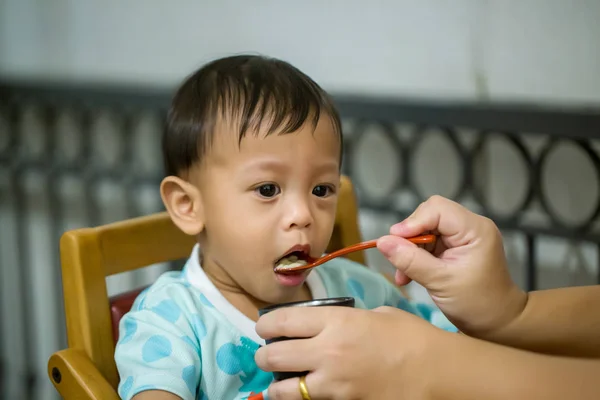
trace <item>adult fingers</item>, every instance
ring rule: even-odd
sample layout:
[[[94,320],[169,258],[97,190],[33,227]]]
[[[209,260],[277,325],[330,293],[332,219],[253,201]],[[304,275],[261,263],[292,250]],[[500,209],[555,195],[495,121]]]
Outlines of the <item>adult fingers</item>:
[[[269,400],[302,400],[299,383],[299,378],[291,378],[285,380],[272,383],[269,387],[268,392],[268,396]],[[310,397],[313,399],[324,399],[331,398],[326,395],[328,384],[323,385],[317,375],[313,373],[309,373],[305,378],[305,385]]]
[[[256,331],[262,338],[267,339],[284,336],[288,337],[303,338],[316,336],[322,331],[330,320],[331,315],[351,310],[350,308],[329,306],[321,307],[287,307],[278,309],[270,312],[260,317],[257,322],[256,327]]]
[[[445,265],[443,261],[435,257],[425,250],[420,248],[400,237],[389,235],[378,238],[377,247],[381,252],[400,273],[396,275],[396,281],[406,282],[410,279],[414,280],[427,288],[430,283],[434,283],[444,269]]]
[[[255,354],[255,361],[260,368],[265,371],[281,371],[290,372],[295,371],[299,372],[303,371],[314,370],[319,363],[323,356],[323,352],[319,350],[314,338],[308,339],[294,339],[271,343],[258,349]]]
[[[404,286],[408,284],[412,281],[412,279],[406,275],[400,270],[396,268],[395,277],[395,283],[400,286]]]
[[[391,227],[390,232],[393,235],[404,237],[416,236],[426,231],[433,231],[438,232],[449,247],[454,247],[466,244],[476,236],[468,234],[473,233],[473,229],[480,217],[453,201],[440,196],[432,196],[426,201],[419,205],[415,211],[407,218],[403,221]]]

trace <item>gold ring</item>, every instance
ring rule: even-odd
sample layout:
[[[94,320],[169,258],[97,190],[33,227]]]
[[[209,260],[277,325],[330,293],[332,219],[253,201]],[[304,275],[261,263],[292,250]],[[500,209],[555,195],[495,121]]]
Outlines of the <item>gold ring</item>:
[[[304,376],[300,377],[299,384],[299,388],[302,398],[302,400],[311,400],[311,398],[308,392],[308,391],[305,380],[305,376],[303,375]]]

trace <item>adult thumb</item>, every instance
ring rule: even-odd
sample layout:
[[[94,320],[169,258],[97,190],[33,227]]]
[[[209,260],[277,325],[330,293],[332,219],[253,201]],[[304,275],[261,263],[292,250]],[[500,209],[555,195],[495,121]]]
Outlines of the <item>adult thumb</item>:
[[[395,268],[403,274],[426,288],[435,283],[435,280],[439,273],[441,265],[441,261],[430,253],[405,239],[397,236],[389,235],[378,238],[377,247],[382,254],[386,257]]]

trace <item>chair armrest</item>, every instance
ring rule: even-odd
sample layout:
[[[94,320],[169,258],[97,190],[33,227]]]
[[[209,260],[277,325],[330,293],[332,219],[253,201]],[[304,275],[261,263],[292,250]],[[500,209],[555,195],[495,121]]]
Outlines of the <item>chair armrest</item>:
[[[106,400],[120,400],[116,391],[100,373],[84,352],[74,349],[66,349],[57,352],[52,355],[48,362],[48,375],[54,386],[61,396],[67,400],[73,399]]]

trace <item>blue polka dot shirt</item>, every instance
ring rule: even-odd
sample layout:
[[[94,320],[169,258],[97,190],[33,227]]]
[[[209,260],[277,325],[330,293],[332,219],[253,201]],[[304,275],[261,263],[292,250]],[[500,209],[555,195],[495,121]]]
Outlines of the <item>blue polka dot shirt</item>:
[[[135,394],[147,390],[161,390],[170,392],[184,399],[267,399],[266,391],[274,376],[259,369],[254,361],[254,353],[264,342],[254,331],[255,323],[230,304],[206,276],[198,262],[198,247],[196,245],[182,272],[167,272],[137,297],[130,312],[123,317],[119,325],[120,334],[114,355],[120,376],[119,392],[121,399],[131,399]],[[314,298],[350,296],[354,297],[358,308],[370,309],[385,305],[399,308],[421,317],[443,329],[455,332],[455,328],[435,306],[409,301],[380,274],[346,259],[337,258],[323,265],[309,275],[307,282]]]

